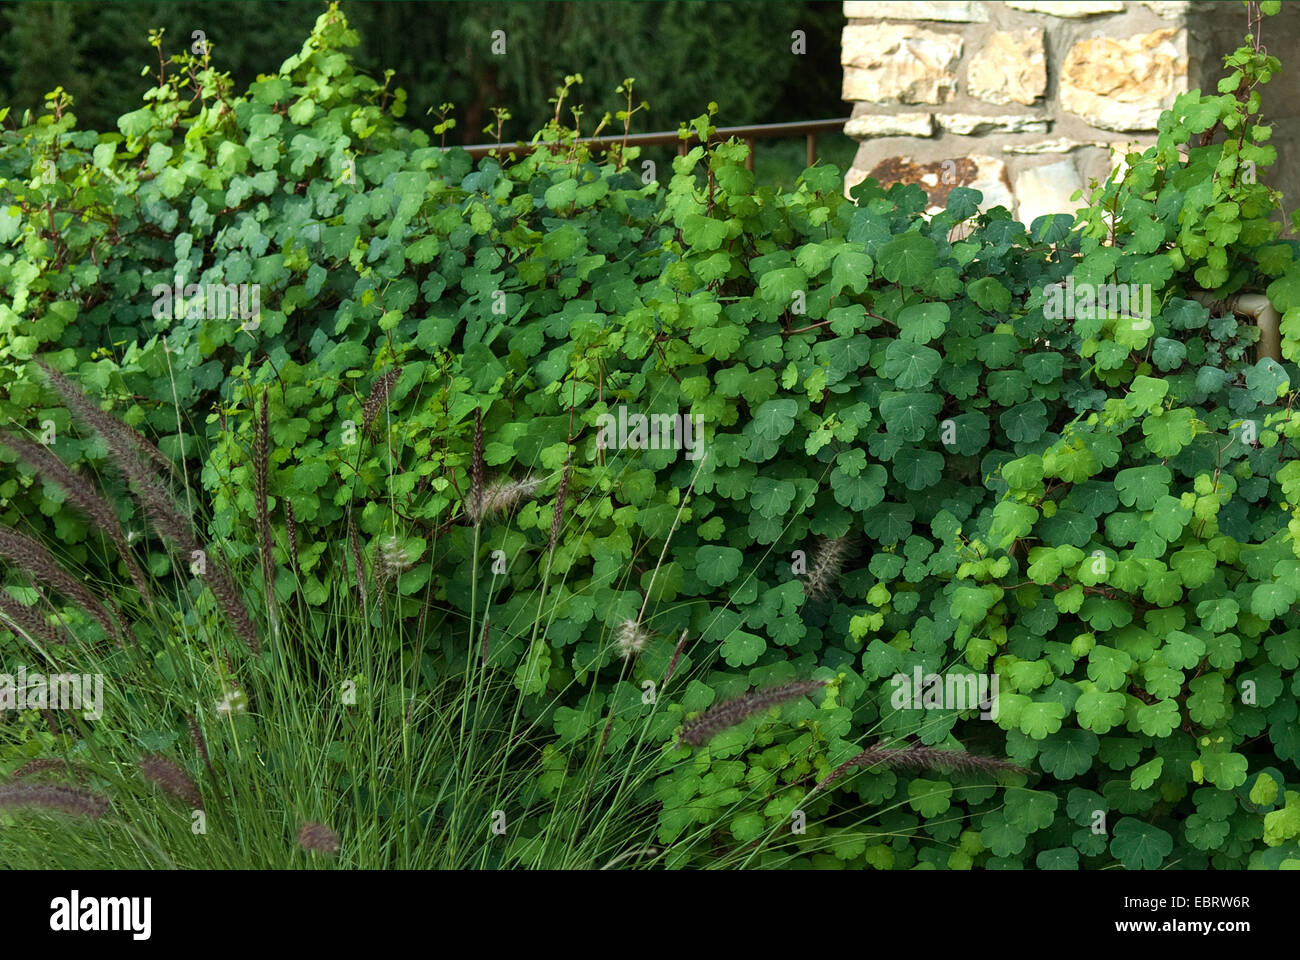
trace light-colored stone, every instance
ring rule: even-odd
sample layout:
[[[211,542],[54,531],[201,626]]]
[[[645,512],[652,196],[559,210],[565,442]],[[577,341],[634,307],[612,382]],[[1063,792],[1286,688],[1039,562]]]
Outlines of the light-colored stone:
[[[950,22],[987,22],[989,18],[987,9],[983,3],[964,0],[896,0],[845,0],[843,7],[844,16],[848,19],[878,19],[926,20]]]
[[[936,114],[936,121],[943,130],[960,135],[981,135],[992,132],[1007,133],[1048,133],[1048,119],[1027,115],[988,116],[971,114]]]
[[[935,214],[945,207],[948,194],[957,186],[980,190],[983,195],[982,210],[1000,205],[1011,209],[1014,202],[1004,162],[994,157],[975,155],[917,163],[909,156],[887,157],[878,161],[868,170],[864,166],[872,161],[864,156],[870,149],[864,144],[845,179],[845,192],[870,175],[886,187],[899,182],[916,184],[926,191],[930,201],[927,212]]]
[[[864,139],[893,136],[932,137],[934,129],[933,115],[929,113],[881,115],[862,115],[851,118],[844,127],[844,134],[857,139]]]
[[[1024,170],[1017,176],[1015,184],[1015,194],[1019,204],[1018,220],[1028,226],[1039,216],[1058,213],[1074,213],[1085,201],[1071,201],[1070,197],[1077,190],[1083,189],[1084,184],[1073,161],[1067,159],[1051,164]]]
[[[1044,31],[1041,27],[1016,31],[999,31],[991,33],[971,59],[968,66],[966,91],[971,95],[986,102],[1002,105],[1013,103],[1031,105],[1046,92],[1046,62],[1043,41]]]
[[[980,210],[986,210],[996,206],[1002,206],[1010,210],[1014,209],[1015,198],[1010,188],[1005,164],[1000,159],[978,154],[970,157],[977,165],[976,177],[966,186],[981,191],[983,199],[980,205]]]
[[[1128,154],[1132,152],[1142,154],[1151,145],[1132,141],[1115,141],[1107,144],[1110,150],[1110,168],[1115,171],[1115,176],[1117,180],[1123,179],[1129,168],[1127,161]],[[1181,158],[1185,159],[1185,151],[1180,148],[1179,153]]]
[[[1141,3],[1163,18],[1173,20],[1185,18],[1190,10],[1189,0],[1140,0]]]
[[[911,25],[878,24],[870,26],[850,25],[843,28],[841,58],[844,69],[842,100],[889,104],[937,104],[946,102],[953,96],[956,85],[955,69],[962,53],[963,42],[960,34],[942,33]]]
[[[1063,18],[1078,19],[1101,14],[1122,12],[1124,8],[1123,0],[1006,0],[1006,6],[1021,11],[1046,14]]]
[[[849,197],[851,189],[860,183],[868,177],[868,171],[852,165],[845,173],[844,188],[845,195]]]
[[[1027,144],[1006,144],[1002,146],[1002,152],[1010,154],[1023,155],[1038,155],[1058,153],[1067,153],[1083,147],[1093,147],[1106,148],[1111,145],[1104,141],[1080,141],[1071,139],[1067,137],[1061,137],[1054,140],[1041,141]]]
[[[1127,38],[1096,37],[1078,42],[1069,51],[1061,68],[1060,99],[1062,108],[1081,117],[1094,126],[1113,131],[1154,130],[1161,111],[1171,105],[1176,95],[1187,90],[1187,35],[1185,29],[1169,27]]]

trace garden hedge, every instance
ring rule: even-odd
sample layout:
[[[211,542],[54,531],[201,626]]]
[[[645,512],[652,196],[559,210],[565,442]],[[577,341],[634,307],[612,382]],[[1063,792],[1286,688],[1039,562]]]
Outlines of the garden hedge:
[[[509,842],[526,846],[547,814],[542,799],[594,753],[636,741],[663,746],[645,799],[674,864],[697,864],[791,829],[797,864],[827,867],[1300,867],[1300,616],[1300,416],[1293,411],[1300,342],[1300,250],[1271,218],[1281,198],[1255,176],[1275,160],[1257,90],[1279,66],[1250,42],[1231,58],[1218,94],[1184,93],[1160,119],[1158,142],[1093,191],[1083,211],[1022,224],[959,187],[932,218],[919,187],[866,182],[844,197],[838,170],[813,165],[792,189],[755,188],[742,143],[697,144],[663,171],[641,166],[634,148],[593,155],[557,122],[542,132],[553,147],[478,161],[393,117],[402,94],[353,71],[343,15],[329,10],[297,56],[238,95],[204,57],[186,54],[114,134],[79,131],[66,98],[0,136],[1,419],[36,436],[51,428],[57,454],[99,472],[106,450],[78,434],[32,358],[59,366],[191,471],[233,565],[251,567],[256,548],[252,444],[257,400],[269,399],[271,508],[281,599],[317,603],[357,565],[402,571],[378,587],[404,624],[393,640],[421,653],[428,683],[456,675],[480,649],[464,626],[491,617],[490,668],[508,674],[555,736],[538,768],[538,801]],[[0,521],[33,525],[79,562],[129,584],[95,531],[0,447]],[[989,776],[865,769],[811,791],[839,765],[883,737],[1009,758],[1026,770]],[[684,720],[716,701],[802,677],[828,686],[688,749],[678,742]],[[894,677],[995,673],[1000,691],[995,720],[974,709],[899,707]],[[703,426],[702,454],[596,443],[602,423],[623,415],[688,415]],[[529,502],[481,527],[465,522],[478,415],[489,476],[527,483]],[[1193,297],[1264,291],[1283,314],[1283,361],[1255,357],[1256,327]],[[157,305],[178,284],[259,285],[259,316]],[[1060,296],[1121,286],[1149,290],[1151,310],[1091,309],[1077,296],[1063,317]],[[690,825],[722,818],[714,837],[672,847]],[[470,609],[474,571],[492,582],[486,607]],[[614,641],[627,621],[643,627],[632,651]],[[710,112],[689,126],[708,141]]]

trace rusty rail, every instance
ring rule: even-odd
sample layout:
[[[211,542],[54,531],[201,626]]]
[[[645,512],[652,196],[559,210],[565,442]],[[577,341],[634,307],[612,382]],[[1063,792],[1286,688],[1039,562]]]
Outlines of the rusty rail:
[[[788,122],[717,128],[714,136],[721,141],[735,137],[744,139],[750,148],[746,166],[753,170],[755,142],[760,139],[788,138],[803,135],[806,141],[808,166],[816,161],[818,134],[842,130],[849,117],[823,120]],[[691,143],[698,142],[698,135],[692,130],[687,138],[681,139],[677,131],[667,131],[611,136],[579,138],[576,142],[599,151],[615,145],[642,146],[677,145],[679,155],[685,155]],[[550,142],[528,143],[518,141],[514,143],[485,143],[462,146],[472,157],[479,158],[496,151],[503,151],[524,154],[543,146],[560,146]]]

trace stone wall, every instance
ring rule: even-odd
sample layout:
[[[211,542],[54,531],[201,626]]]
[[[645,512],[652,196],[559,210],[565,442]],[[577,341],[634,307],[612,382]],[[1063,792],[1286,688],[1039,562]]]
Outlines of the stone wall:
[[[855,104],[845,133],[862,141],[846,180],[846,190],[870,175],[885,184],[902,181],[923,185],[938,210],[953,186],[971,186],[984,192],[985,206],[1006,205],[1026,225],[1041,214],[1073,211],[1072,193],[1104,178],[1128,147],[1154,144],[1157,118],[1179,93],[1195,87],[1212,91],[1223,71],[1222,55],[1238,46],[1246,29],[1242,5],[1164,0],[850,0],[842,5],[847,22],[842,35],[843,98]],[[1276,47],[1279,37],[1297,33],[1285,8],[1283,14],[1265,21],[1274,41],[1267,45],[1287,64],[1290,47]],[[1295,112],[1294,102],[1276,82],[1263,90],[1269,115]]]

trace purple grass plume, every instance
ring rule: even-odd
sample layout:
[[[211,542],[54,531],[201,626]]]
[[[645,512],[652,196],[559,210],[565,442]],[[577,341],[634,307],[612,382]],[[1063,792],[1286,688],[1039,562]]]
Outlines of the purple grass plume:
[[[684,629],[681,634],[675,648],[667,668],[663,684],[665,687],[674,673],[680,656],[684,649],[689,633],[688,629]]]
[[[945,769],[962,773],[1027,772],[1024,768],[1008,760],[955,750],[931,747],[916,743],[908,744],[901,748],[888,748],[881,743],[860,753],[841,764],[814,787],[812,793],[816,793],[836,780],[850,769],[880,765],[893,769]]]
[[[83,789],[63,785],[22,783],[0,785],[0,809],[31,808],[68,814],[97,820],[107,809],[109,802],[106,797]]]
[[[101,626],[107,635],[122,638],[121,630],[99,598],[62,568],[44,545],[30,537],[4,526],[0,526],[0,554],[38,582],[46,582],[66,598],[75,602]]]
[[[0,440],[33,468],[45,482],[53,484],[63,490],[69,503],[94,522],[95,526],[110,539],[127,568],[132,581],[146,603],[151,600],[151,592],[142,571],[131,556],[128,539],[113,507],[85,478],[72,471],[47,446],[10,434],[2,434]]]
[[[24,635],[29,642],[39,641],[49,644],[62,645],[67,641],[61,631],[54,629],[30,609],[18,603],[4,589],[0,587],[0,623],[17,635]]]
[[[735,726],[748,718],[769,708],[811,693],[824,686],[827,681],[817,680],[798,680],[769,689],[752,691],[722,704],[712,707],[699,717],[687,723],[681,734],[680,743],[699,747],[722,731]]]
[[[37,758],[28,761],[14,771],[10,778],[14,780],[20,780],[48,773],[66,774],[71,772],[83,781],[87,776],[86,768],[71,763],[61,758]]]
[[[340,843],[337,834],[331,828],[324,824],[315,822],[304,823],[299,832],[298,839],[300,847],[306,851],[327,854],[337,853],[340,848]]]
[[[191,521],[182,515],[173,502],[167,487],[142,461],[143,448],[136,432],[100,409],[96,403],[65,375],[38,361],[52,383],[74,412],[96,432],[106,444],[113,462],[130,482],[133,494],[160,534],[178,548],[186,558],[204,552],[194,534]],[[231,580],[218,563],[208,563],[202,576],[230,625],[256,655],[261,650],[256,628]]]
[[[548,553],[554,550],[563,522],[563,517],[567,499],[571,465],[571,451],[566,457],[559,487],[557,491],[547,549]]]
[[[141,757],[139,762],[141,771],[146,778],[159,786],[166,792],[182,800],[193,809],[203,810],[202,797],[197,787],[184,770],[175,762],[158,754],[149,754]]]
[[[389,395],[401,372],[400,367],[388,371],[373,382],[369,395],[364,403],[362,413],[363,420],[362,433],[368,432],[370,428],[380,413],[386,406]]]

